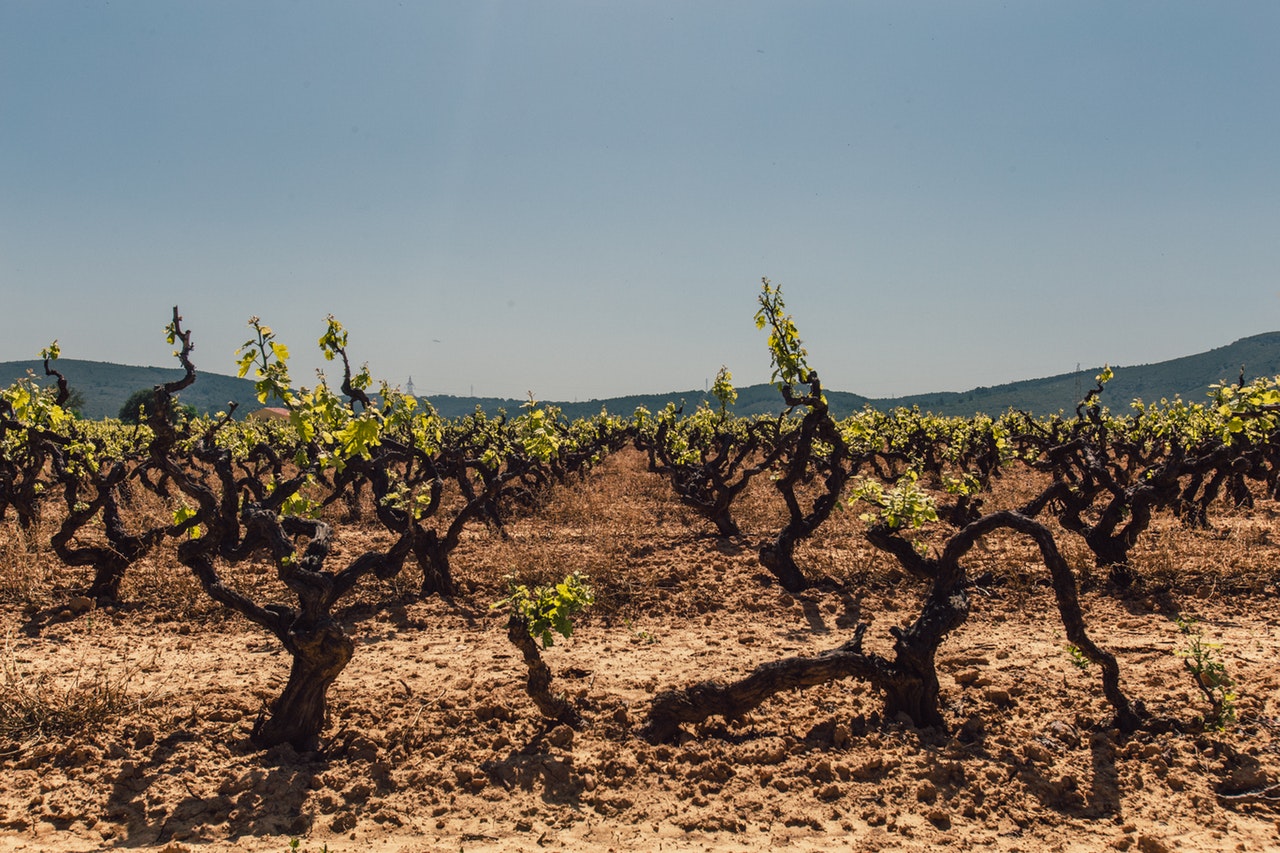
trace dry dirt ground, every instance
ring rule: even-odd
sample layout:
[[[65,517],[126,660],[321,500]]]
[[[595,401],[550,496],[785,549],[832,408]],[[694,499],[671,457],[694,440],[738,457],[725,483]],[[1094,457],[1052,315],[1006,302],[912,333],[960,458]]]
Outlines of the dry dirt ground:
[[[800,555],[802,565],[836,583],[796,596],[786,595],[761,572],[754,549],[778,518],[766,483],[745,498],[742,542],[718,541],[629,450],[510,526],[510,540],[482,528],[471,531],[454,564],[468,591],[453,601],[412,599],[410,580],[368,585],[343,617],[358,649],[331,691],[324,752],[254,751],[246,737],[260,708],[283,688],[289,660],[274,638],[217,609],[164,553],[136,568],[125,588],[130,605],[74,614],[60,607],[86,579],[56,565],[37,540],[0,526],[0,630],[5,636],[2,702],[44,704],[46,730],[0,742],[0,850],[54,851],[114,849],[300,851],[753,850],[1250,851],[1280,849],[1280,633],[1276,600],[1275,505],[1219,516],[1216,532],[1188,532],[1171,523],[1146,535],[1136,563],[1150,581],[1146,593],[1120,598],[1099,587],[1082,596],[1089,631],[1120,660],[1123,687],[1153,714],[1180,720],[1184,732],[1122,734],[1110,727],[1096,672],[1074,665],[1034,551],[1016,540],[993,540],[971,557],[999,578],[939,652],[947,732],[881,719],[879,698],[862,683],[843,681],[775,697],[742,720],[713,719],[675,744],[651,746],[636,735],[655,692],[708,678],[737,679],[761,663],[839,646],[859,621],[870,622],[866,647],[889,654],[889,628],[914,618],[922,589],[860,543],[856,511],[836,517]],[[545,652],[559,688],[579,704],[587,721],[580,731],[545,725],[523,690],[523,665],[490,603],[501,596],[504,573],[542,581],[576,569],[591,575],[599,599],[570,639]],[[1189,614],[1239,687],[1238,723],[1222,733],[1195,724],[1208,708],[1176,652],[1188,645],[1177,614]],[[341,546],[358,553],[369,533],[339,526]],[[1071,561],[1087,577],[1088,558],[1076,548]],[[249,588],[271,589],[265,576],[243,580]]]

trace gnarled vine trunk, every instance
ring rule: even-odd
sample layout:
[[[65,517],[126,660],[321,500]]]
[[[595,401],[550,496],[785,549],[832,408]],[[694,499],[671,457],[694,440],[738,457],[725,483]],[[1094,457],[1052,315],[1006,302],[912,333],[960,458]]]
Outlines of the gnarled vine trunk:
[[[292,656],[290,675],[283,692],[258,719],[251,734],[251,739],[257,746],[268,747],[288,743],[299,751],[313,751],[319,747],[319,736],[326,722],[327,691],[350,660],[354,651],[354,643],[337,622],[327,616],[316,624],[304,627],[295,623],[288,634],[287,647]]]
[[[507,628],[508,638],[520,651],[527,668],[526,691],[544,717],[578,729],[582,724],[582,718],[576,709],[567,699],[554,695],[550,689],[552,678],[551,670],[542,658],[536,641],[530,633],[525,618],[514,612],[508,620]]]

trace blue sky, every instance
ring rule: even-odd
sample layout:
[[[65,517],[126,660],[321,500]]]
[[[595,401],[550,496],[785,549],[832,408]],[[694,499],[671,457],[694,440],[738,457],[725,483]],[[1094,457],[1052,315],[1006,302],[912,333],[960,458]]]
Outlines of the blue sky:
[[[1280,326],[1280,3],[1265,2],[538,2],[0,2],[0,360],[29,358],[56,337],[66,357],[169,365],[162,329],[176,303],[194,334],[198,368],[230,374],[250,315],[259,315],[293,351],[294,379],[310,384],[327,313],[348,326],[353,358],[393,384],[412,376],[418,391],[570,400],[701,387],[725,363],[742,386],[769,379],[765,339],[751,321],[762,275],[779,284],[826,387],[878,396],[953,390],[1068,372],[1078,364],[1137,364],[1190,354]]]

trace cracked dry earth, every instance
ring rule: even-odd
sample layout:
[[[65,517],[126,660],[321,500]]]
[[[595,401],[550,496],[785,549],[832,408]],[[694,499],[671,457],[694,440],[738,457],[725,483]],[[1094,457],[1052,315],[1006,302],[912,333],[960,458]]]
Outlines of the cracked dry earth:
[[[1274,505],[1230,516],[1213,535],[1166,527],[1149,535],[1135,563],[1159,591],[1121,598],[1096,588],[1082,596],[1088,629],[1120,661],[1123,687],[1153,715],[1178,719],[1183,732],[1123,734],[1112,728],[1096,674],[1077,670],[1031,547],[1012,538],[992,541],[972,558],[1004,579],[978,598],[969,621],[945,641],[938,656],[948,730],[921,730],[880,716],[880,699],[861,682],[843,681],[774,697],[741,720],[712,719],[674,744],[650,745],[636,735],[655,692],[708,678],[739,679],[760,663],[840,646],[858,622],[870,622],[865,647],[889,654],[889,628],[915,617],[923,590],[861,544],[855,512],[839,515],[799,555],[835,583],[792,597],[767,580],[754,550],[777,517],[766,485],[746,497],[740,515],[749,539],[731,544],[713,537],[632,454],[624,452],[511,527],[509,540],[482,528],[471,531],[454,565],[468,592],[454,600],[414,599],[403,586],[372,584],[343,615],[357,652],[330,692],[330,721],[322,754],[252,750],[246,737],[260,708],[283,688],[289,660],[274,639],[217,609],[163,554],[136,570],[125,589],[131,603],[115,610],[47,609],[82,581],[37,548],[0,551],[8,563],[3,611],[5,702],[21,688],[47,697],[106,695],[121,700],[80,728],[5,744],[0,766],[0,849],[33,851],[160,850],[338,851],[915,850],[1207,851],[1280,849],[1280,700],[1280,630],[1275,598]],[[523,666],[490,602],[502,596],[504,573],[546,580],[578,568],[591,575],[599,598],[572,636],[544,653],[559,688],[584,711],[582,730],[544,724],[523,689]],[[1192,615],[1239,686],[1238,724],[1218,733],[1195,723],[1208,707],[1183,666],[1179,613]],[[370,533],[338,527],[348,552],[358,553]],[[1087,574],[1083,552],[1072,563]]]

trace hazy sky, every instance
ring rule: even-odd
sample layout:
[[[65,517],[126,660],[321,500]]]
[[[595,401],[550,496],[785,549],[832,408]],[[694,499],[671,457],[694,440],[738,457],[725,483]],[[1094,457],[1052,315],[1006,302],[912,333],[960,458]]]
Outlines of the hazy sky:
[[[572,400],[700,387],[726,363],[740,386],[769,379],[766,339],[751,321],[762,275],[778,282],[826,387],[878,396],[957,389],[1069,372],[1078,364],[1139,364],[1202,351],[1280,325],[1280,2],[1252,2],[658,2],[176,2],[0,0],[0,360],[29,358],[56,337],[66,357],[171,365],[162,329],[176,303],[195,335],[197,367],[228,374],[255,313],[294,351],[294,379],[310,385],[327,313],[349,327],[352,357],[395,385],[411,375],[419,392]]]

